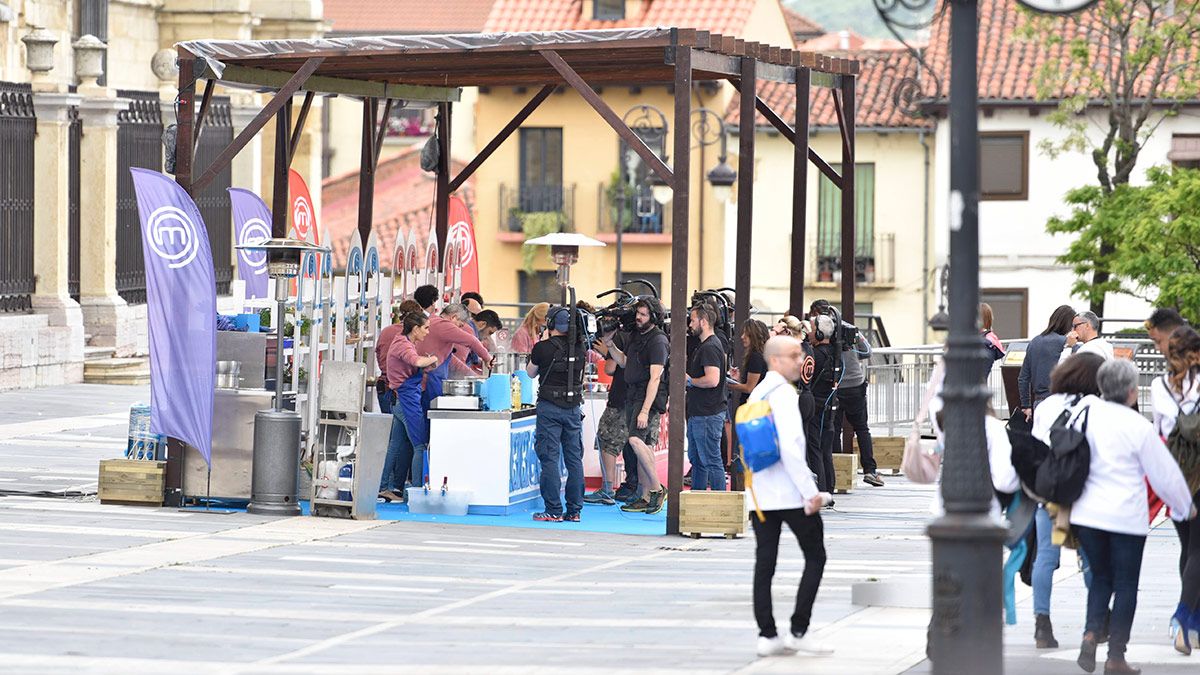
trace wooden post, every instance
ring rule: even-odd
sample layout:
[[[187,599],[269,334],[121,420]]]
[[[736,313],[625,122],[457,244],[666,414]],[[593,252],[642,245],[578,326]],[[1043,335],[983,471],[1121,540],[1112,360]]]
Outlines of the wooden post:
[[[682,490],[685,419],[686,334],[687,328],[686,312],[688,293],[688,252],[690,203],[689,192],[690,168],[690,126],[692,71],[690,47],[676,46],[674,50],[674,145],[672,179],[671,307],[673,314],[670,329],[670,352],[674,356],[669,378],[670,411],[668,429],[668,497],[667,534],[679,534],[679,496]]]
[[[288,180],[288,171],[290,164],[289,147],[292,103],[290,97],[276,114],[275,147],[272,210],[272,238],[282,238],[287,236],[287,222],[289,207]],[[277,358],[283,358],[281,353]]]
[[[368,97],[362,100],[362,121],[358,213],[358,222],[357,226],[362,242],[367,242],[372,228],[373,210],[373,199],[375,172],[375,143],[377,103],[375,98]]]
[[[791,273],[789,311],[796,316],[805,315],[804,295],[806,251],[807,201],[808,189],[809,118],[811,70],[799,66],[796,71],[795,98],[796,102],[794,148],[793,204],[791,250]]]
[[[741,61],[740,98],[740,113],[737,220],[735,263],[735,303],[734,322],[739,329],[749,317],[749,305],[751,278],[751,249],[752,243],[755,130],[757,90],[756,83],[756,60],[750,57],[743,57]],[[744,349],[740,340],[735,340],[735,361],[740,363],[744,356]]]
[[[450,127],[451,103],[439,103],[439,111],[437,121],[437,133],[439,149],[438,171],[436,176],[435,195],[435,209],[436,219],[435,224],[438,247],[438,270],[444,269],[448,231],[448,202],[450,194],[449,186],[450,178]]]
[[[855,321],[856,250],[856,235],[855,146],[855,76],[843,75],[841,84],[842,114],[842,158],[841,213],[842,277],[841,300],[843,320],[851,323]],[[852,429],[844,424],[840,450],[844,453],[852,453]],[[835,415],[839,416],[843,414],[840,406],[835,409]],[[850,358],[858,358],[851,352]],[[837,373],[840,379],[840,367]]]

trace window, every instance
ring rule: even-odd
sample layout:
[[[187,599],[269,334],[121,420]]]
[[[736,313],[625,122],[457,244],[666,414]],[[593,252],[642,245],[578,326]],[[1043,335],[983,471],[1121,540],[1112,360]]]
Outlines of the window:
[[[529,274],[522,270],[518,272],[519,302],[531,304],[542,302],[548,302],[554,304],[560,303],[561,298],[561,288],[557,285],[556,272],[552,271],[539,271]]]
[[[841,272],[841,190],[822,174],[819,180],[817,240],[816,245],[818,281],[835,281],[835,272]],[[858,281],[862,283],[874,281],[875,238],[874,233],[874,181],[875,175],[873,163],[859,163],[855,167],[855,262]],[[840,173],[841,165],[835,165],[831,168]]]
[[[520,133],[520,174],[518,210],[522,212],[549,212],[562,210],[563,197],[562,192],[562,128],[521,128]]]
[[[1190,134],[1173,134],[1171,148],[1167,156],[1174,167],[1194,169],[1200,168],[1200,135]]]
[[[594,8],[594,19],[599,20],[620,20],[625,18],[625,0],[593,0]]]
[[[1022,288],[1009,288],[1005,289],[980,289],[980,302],[989,304],[993,311],[993,331],[1002,339],[1020,339],[1028,336],[1028,289]]]
[[[982,132],[980,136],[980,183],[982,200],[1024,200],[1028,198],[1028,154],[1029,132]]]
[[[387,137],[402,137],[427,136],[435,130],[434,109],[415,109],[399,107],[395,107],[390,111],[386,133]]]
[[[612,207],[617,216],[612,221],[621,223],[624,232],[661,234],[663,230],[663,206],[653,199],[650,180],[652,171],[635,151],[623,140],[619,140],[619,175],[625,190],[612,190],[609,195],[615,197]],[[660,159],[665,153],[665,129],[658,127],[633,127],[634,132]]]

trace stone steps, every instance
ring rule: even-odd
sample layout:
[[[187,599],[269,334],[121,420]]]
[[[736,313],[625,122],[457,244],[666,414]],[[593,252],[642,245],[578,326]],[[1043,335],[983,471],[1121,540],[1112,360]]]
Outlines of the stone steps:
[[[144,385],[150,383],[149,357],[122,358],[110,358],[85,359],[84,370],[84,383],[124,385]]]
[[[115,349],[110,347],[102,347],[84,346],[84,358],[85,362],[99,361],[113,358],[115,354]]]

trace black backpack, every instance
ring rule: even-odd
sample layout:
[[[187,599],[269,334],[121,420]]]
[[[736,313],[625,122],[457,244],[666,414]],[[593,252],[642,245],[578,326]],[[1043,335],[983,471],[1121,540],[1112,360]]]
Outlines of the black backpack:
[[[1178,409],[1175,426],[1166,440],[1166,444],[1171,454],[1178,464],[1188,484],[1189,490],[1194,493],[1200,489],[1200,404],[1194,404],[1191,413],[1184,413],[1182,401],[1176,401]],[[1170,391],[1164,375],[1164,388]]]
[[[1036,481],[1037,471],[1049,454],[1049,447],[1040,440],[1032,435],[1032,426],[1022,411],[1017,410],[1012,413],[1006,428],[1011,447],[1011,460],[1014,468],[1022,484],[1032,493]]]
[[[1069,506],[1081,496],[1090,471],[1091,449],[1086,434],[1090,406],[1086,406],[1079,412],[1071,408],[1080,398],[1075,398],[1071,405],[1067,406],[1051,426],[1049,452],[1038,468],[1033,488],[1035,493],[1045,500],[1063,506]],[[1075,421],[1081,421],[1080,428],[1075,428]]]

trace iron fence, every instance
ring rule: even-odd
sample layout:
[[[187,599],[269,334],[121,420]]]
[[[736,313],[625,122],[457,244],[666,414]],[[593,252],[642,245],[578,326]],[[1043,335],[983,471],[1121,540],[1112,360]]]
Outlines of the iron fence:
[[[162,152],[161,139],[163,127],[159,98],[157,92],[147,92],[123,90],[118,92],[119,97],[132,99],[128,108],[118,114],[117,155],[116,287],[119,295],[129,303],[144,303],[146,299],[145,273],[140,224],[135,193],[130,169],[136,167],[162,171]]]
[[[569,232],[574,230],[575,218],[575,185],[533,185],[515,186],[500,184],[500,214],[499,222],[505,225],[508,231],[523,232],[527,221],[530,217],[549,219],[553,225],[557,225],[557,231]]]
[[[231,205],[228,190],[231,185],[232,167],[228,163],[212,182],[195,196],[195,202],[200,212],[208,234],[214,267],[217,294],[227,295],[233,278]],[[214,96],[211,100],[195,155],[194,165],[200,167],[210,166],[219,153],[231,143],[234,137],[229,98]]]
[[[599,232],[615,233],[620,226],[623,233],[640,234],[661,234],[669,231],[670,219],[670,209],[665,208],[653,198],[651,185],[645,184],[634,187],[623,183],[600,183],[597,188],[597,227]]]
[[[81,255],[81,161],[82,123],[77,106],[71,106],[68,110],[69,125],[68,130],[68,167],[69,171],[68,192],[68,291],[73,300],[80,301]]]
[[[25,312],[31,310],[31,300],[36,284],[34,265],[34,145],[36,133],[36,121],[30,85],[0,82],[0,312]]]

